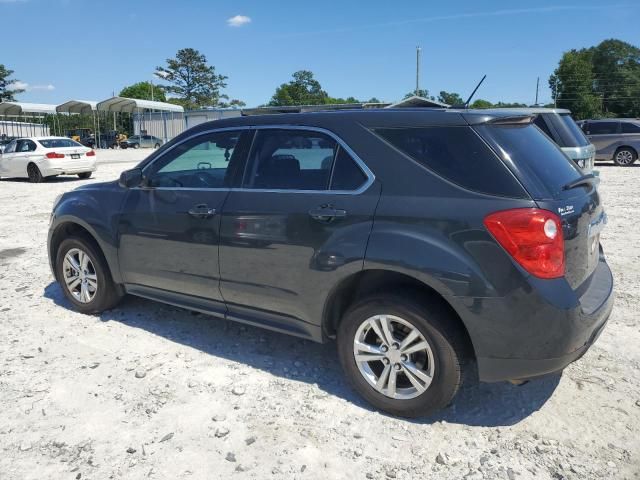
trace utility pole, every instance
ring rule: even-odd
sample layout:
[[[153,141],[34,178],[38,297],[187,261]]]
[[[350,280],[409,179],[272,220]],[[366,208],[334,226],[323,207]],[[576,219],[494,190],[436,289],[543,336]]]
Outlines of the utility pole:
[[[535,106],[538,106],[538,102],[539,86],[539,77],[537,77],[536,87],[535,102]]]
[[[558,77],[556,76],[554,84],[554,108],[557,108],[558,87]]]
[[[415,95],[417,96],[419,95],[420,87],[419,83],[420,81],[420,61],[421,47],[417,45],[416,50],[416,84]]]

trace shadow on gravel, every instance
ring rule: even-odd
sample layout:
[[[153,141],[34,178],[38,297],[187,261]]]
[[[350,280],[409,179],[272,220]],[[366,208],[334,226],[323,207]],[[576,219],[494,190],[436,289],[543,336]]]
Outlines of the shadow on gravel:
[[[75,175],[70,175],[68,176],[62,176],[48,177],[39,185],[45,185],[49,183],[55,184],[60,183],[77,182],[82,180]],[[2,178],[0,181],[4,182],[25,183],[30,183],[29,179],[25,178]],[[89,180],[93,180],[91,177]]]
[[[613,161],[609,162],[601,162],[597,161],[594,163],[594,167],[605,167],[626,168],[640,168],[640,163],[635,163],[631,165],[629,165],[625,167],[618,167]]]
[[[370,411],[375,411],[349,388],[343,376],[334,343],[321,344],[209,316],[135,297],[128,296],[118,307],[99,316],[102,321],[116,321],[133,328],[139,328],[177,343],[198,349],[212,356],[220,357],[266,371],[274,375],[316,385],[328,394],[337,396]],[[473,426],[506,426],[515,424],[541,408],[554,392],[560,380],[560,375],[555,375],[531,382],[519,387],[506,382],[489,384],[469,382],[463,386],[451,405],[436,415],[419,419],[409,419],[412,423],[428,424],[440,421]],[[71,305],[57,283],[52,282],[44,290],[44,296],[63,308],[72,309]]]

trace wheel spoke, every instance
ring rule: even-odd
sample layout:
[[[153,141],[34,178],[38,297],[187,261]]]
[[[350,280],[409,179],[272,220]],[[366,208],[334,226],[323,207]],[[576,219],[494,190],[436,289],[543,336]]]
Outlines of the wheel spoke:
[[[383,353],[379,347],[365,343],[357,341],[355,341],[354,344],[355,348],[360,352],[364,352],[374,354],[378,354],[382,355]]]
[[[376,387],[379,391],[383,391],[387,383],[388,379],[391,369],[391,365],[389,364],[385,366],[385,367],[381,374],[376,383]]]
[[[395,339],[391,331],[391,326],[387,316],[381,316],[380,319],[381,328],[385,337],[385,341],[386,341],[388,345],[392,345],[394,343]]]
[[[80,300],[84,302],[88,302],[90,300],[90,296],[88,291],[87,284],[83,283],[82,282],[81,289]]]
[[[355,356],[356,361],[361,362],[367,362],[379,360],[382,360],[385,356],[378,346],[369,345],[369,344],[358,341],[354,342]]]
[[[76,288],[81,281],[80,278],[76,277],[67,277],[65,280],[67,284],[69,290],[72,291]]]
[[[404,362],[402,365],[404,371],[407,377],[417,390],[421,392],[425,390],[431,383],[432,379],[429,375],[424,372],[420,370],[413,364],[409,362]]]
[[[79,261],[82,271],[84,271],[87,269],[87,265],[89,260],[88,254],[87,256],[84,252],[80,251],[79,256]]]
[[[406,349],[401,353],[403,353],[407,355],[419,351],[424,350],[428,348],[428,344],[426,341],[422,340]]]
[[[98,275],[89,273],[90,274],[85,275],[85,278],[90,281],[97,281],[97,276]]]
[[[393,398],[396,396],[396,385],[397,373],[398,373],[395,368],[392,368],[389,373],[388,385],[387,390],[387,395]]]
[[[402,342],[399,347],[399,350],[404,353],[407,353],[403,351],[415,340],[420,336],[420,333],[416,330],[418,329],[413,329],[405,338]]]
[[[81,269],[81,268],[79,264],[76,260],[73,255],[67,255],[67,257],[66,258],[70,267],[77,272],[80,273]]]
[[[88,285],[93,289],[92,292],[95,292],[97,289],[97,281],[89,279],[87,279]]]

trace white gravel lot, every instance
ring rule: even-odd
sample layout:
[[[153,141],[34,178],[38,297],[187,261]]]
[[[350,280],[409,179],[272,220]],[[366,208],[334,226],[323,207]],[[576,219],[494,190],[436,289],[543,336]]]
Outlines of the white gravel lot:
[[[345,384],[333,345],[320,345],[140,299],[128,298],[116,309],[100,316],[85,316],[72,311],[48,269],[46,241],[50,208],[56,195],[84,183],[113,179],[134,163],[104,163],[89,181],[63,177],[43,184],[0,180],[0,479],[199,479],[224,478],[325,479],[329,478],[546,479],[640,479],[640,222],[640,169],[601,165],[601,190],[610,220],[601,240],[616,279],[616,305],[610,321],[594,348],[562,374],[517,387],[507,383],[466,385],[451,406],[434,417],[411,421],[390,417],[371,410]],[[148,151],[98,152],[101,162],[140,160]]]

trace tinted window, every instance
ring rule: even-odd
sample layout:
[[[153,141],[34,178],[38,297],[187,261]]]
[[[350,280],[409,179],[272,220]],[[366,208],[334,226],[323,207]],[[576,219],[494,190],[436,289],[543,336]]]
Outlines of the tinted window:
[[[424,127],[422,128],[406,128],[376,129],[375,132],[411,158],[443,177],[465,188],[493,195],[516,197],[527,196],[520,185],[502,162],[469,127]],[[536,131],[540,137],[544,138],[537,129]]]
[[[549,128],[543,116],[544,115],[537,115],[534,121],[534,124],[539,128],[548,136],[553,139],[554,139],[554,137]]]
[[[550,139],[541,134],[539,130],[532,125],[495,125],[478,127],[478,131],[484,136],[497,144],[496,148],[504,152],[519,170],[523,170],[527,175],[535,178],[553,195],[561,191],[563,186],[581,176],[580,171],[574,165]]]
[[[617,133],[618,126],[618,122],[589,122],[587,125],[587,130],[589,134],[594,135],[614,134]]]
[[[78,147],[82,147],[82,145],[70,139],[60,138],[54,138],[50,139],[43,139],[38,141],[43,147],[48,148],[57,148]]]
[[[367,178],[366,176],[354,160],[345,149],[339,146],[331,182],[331,190],[356,190],[366,182]]]
[[[157,187],[186,188],[225,188],[230,187],[235,173],[242,164],[244,155],[242,148],[238,148],[242,132],[238,131],[231,131],[198,136],[181,144],[169,151],[148,167],[149,171],[145,172],[150,186]]]
[[[622,133],[640,133],[640,125],[628,122],[622,122],[621,125],[622,129]]]
[[[317,132],[297,130],[264,129],[257,132],[252,151],[250,165],[244,184],[245,188],[264,189],[321,190],[327,189],[333,161],[337,148],[337,143],[327,135]]]
[[[551,123],[552,127],[557,133],[553,138],[560,147],[578,147],[585,146],[589,144],[588,140],[569,114],[544,114],[547,120]]]

